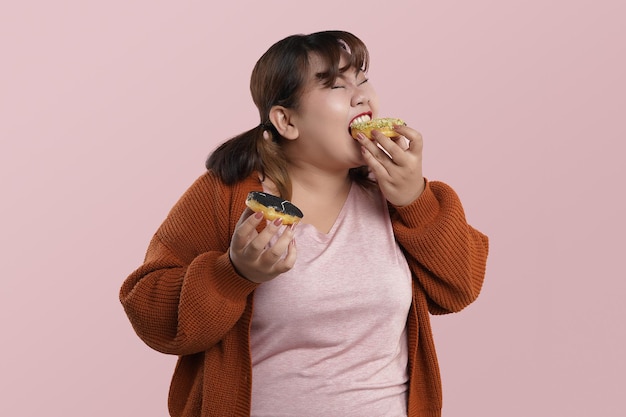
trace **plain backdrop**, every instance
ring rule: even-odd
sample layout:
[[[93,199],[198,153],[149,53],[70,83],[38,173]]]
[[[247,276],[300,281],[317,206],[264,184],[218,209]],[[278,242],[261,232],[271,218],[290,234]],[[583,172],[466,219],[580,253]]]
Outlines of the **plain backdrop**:
[[[167,416],[167,393],[175,359],[148,349],[134,333],[118,300],[118,290],[126,276],[141,264],[149,239],[178,198],[203,171],[205,158],[218,143],[259,123],[248,89],[250,72],[257,59],[271,44],[287,35],[329,29],[351,30],[367,43],[372,57],[370,79],[379,93],[383,115],[403,118],[423,134],[425,175],[451,184],[462,198],[469,222],[492,238],[485,287],[477,302],[458,314],[432,318],[444,384],[444,417],[620,417],[625,415],[626,362],[624,245],[626,104],[626,5],[622,0],[345,1],[229,1],[81,0],[31,1],[2,2],[0,9],[0,246],[0,415],[10,417],[96,417]]]

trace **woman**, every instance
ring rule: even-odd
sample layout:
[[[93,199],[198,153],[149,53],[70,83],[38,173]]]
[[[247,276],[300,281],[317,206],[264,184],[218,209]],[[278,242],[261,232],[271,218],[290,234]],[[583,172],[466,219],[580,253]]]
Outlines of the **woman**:
[[[258,61],[251,76],[251,92],[260,114],[260,125],[222,144],[207,160],[207,171],[184,194],[152,238],[143,264],[125,280],[119,297],[137,333],[152,349],[180,356],[170,388],[169,405],[171,416],[440,416],[442,403],[439,373],[428,315],[459,311],[476,299],[483,283],[488,247],[488,238],[467,224],[461,203],[452,189],[443,183],[426,181],[422,174],[422,136],[409,126],[395,126],[402,139],[393,140],[375,131],[373,141],[362,136],[352,139],[349,126],[356,119],[380,116],[375,91],[367,79],[368,53],[364,44],[352,34],[337,30],[288,37],[274,44]],[[267,221],[244,206],[248,192],[262,190],[291,200],[305,215],[297,227]]]

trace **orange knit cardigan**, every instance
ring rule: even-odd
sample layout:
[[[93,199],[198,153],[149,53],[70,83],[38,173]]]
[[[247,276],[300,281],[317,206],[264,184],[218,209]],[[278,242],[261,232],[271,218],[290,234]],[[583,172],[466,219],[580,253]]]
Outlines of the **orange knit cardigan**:
[[[249,191],[263,189],[257,175],[233,186],[225,186],[209,171],[195,181],[176,204],[151,240],[143,264],[124,281],[120,291],[120,300],[138,336],[148,345],[157,351],[180,356],[170,385],[169,402],[170,414],[175,417],[249,417],[252,373],[249,341],[255,284],[237,274],[229,260],[228,246],[236,224],[245,207],[245,200]],[[440,376],[431,330],[429,313],[440,314],[459,311],[476,299],[482,286],[488,250],[488,238],[468,225],[459,198],[450,187],[440,182],[427,182],[425,191],[413,204],[401,208],[389,207],[395,235],[406,255],[413,277],[413,302],[408,319],[409,375],[408,417],[437,417],[441,415],[442,400]]]

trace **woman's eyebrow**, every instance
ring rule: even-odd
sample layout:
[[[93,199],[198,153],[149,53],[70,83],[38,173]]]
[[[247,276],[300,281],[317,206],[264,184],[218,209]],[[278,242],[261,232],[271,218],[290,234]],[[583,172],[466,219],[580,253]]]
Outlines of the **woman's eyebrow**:
[[[347,78],[346,74],[352,71],[349,69],[345,71],[340,73],[337,78],[341,78],[345,79]],[[357,77],[363,72],[362,69],[354,69],[354,78],[355,80],[359,78]]]

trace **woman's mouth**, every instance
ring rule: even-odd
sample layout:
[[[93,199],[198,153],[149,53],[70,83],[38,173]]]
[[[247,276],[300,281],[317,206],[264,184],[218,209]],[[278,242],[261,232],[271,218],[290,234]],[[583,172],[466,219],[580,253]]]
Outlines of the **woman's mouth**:
[[[371,120],[371,113],[369,112],[367,113],[363,113],[359,115],[352,119],[349,125],[349,133],[351,133],[351,129],[354,124],[366,122]]]

